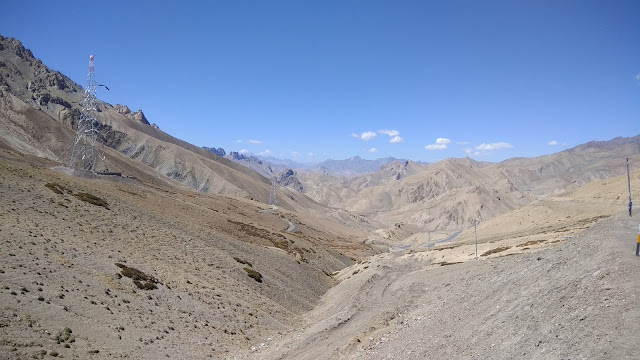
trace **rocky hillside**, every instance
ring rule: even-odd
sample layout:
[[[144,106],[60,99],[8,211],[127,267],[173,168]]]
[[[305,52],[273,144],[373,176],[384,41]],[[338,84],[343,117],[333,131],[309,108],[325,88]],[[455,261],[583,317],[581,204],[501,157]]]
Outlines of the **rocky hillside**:
[[[297,173],[291,169],[286,169],[279,174],[275,176],[275,180],[277,184],[281,186],[290,188],[301,193],[305,193],[306,191],[304,187],[297,177]]]
[[[237,163],[253,170],[265,177],[271,179],[279,173],[285,170],[286,166],[279,164],[274,164],[268,161],[264,160],[252,155],[245,155],[238,152],[233,151],[224,157]]]
[[[0,148],[0,304],[0,359],[22,359],[57,354],[70,358],[203,358],[212,354],[221,357],[231,349],[246,348],[263,334],[289,328],[300,315],[314,306],[322,294],[336,283],[331,274],[373,252],[360,240],[366,232],[304,213],[271,210],[264,204],[246,199],[199,193],[173,182],[164,184],[114,176],[71,176],[56,162]]]
[[[44,157],[63,163],[68,162],[75,127],[79,118],[83,89],[65,76],[48,68],[17,40],[0,36],[0,114],[2,130],[0,140],[5,146],[30,154]],[[205,150],[170,136],[151,124],[141,110],[134,112],[124,105],[112,105],[99,101],[97,115],[102,143],[115,151],[137,161],[170,178],[198,191],[260,199],[265,202],[268,198],[270,182],[253,171]],[[114,167],[118,163],[113,152],[107,150],[110,166]]]
[[[554,154],[533,158],[516,158],[497,163],[478,162],[468,158],[444,160],[434,164],[426,165],[409,162],[392,162],[375,173],[350,178],[333,176],[327,173],[311,173],[300,172],[297,176],[309,196],[320,203],[349,210],[387,224],[405,223],[417,225],[429,230],[460,229],[467,227],[475,219],[488,219],[544,198],[573,188],[596,179],[603,179],[622,174],[626,171],[625,160],[629,156],[632,169],[640,165],[640,135],[627,138],[618,138],[608,141],[592,142]]]

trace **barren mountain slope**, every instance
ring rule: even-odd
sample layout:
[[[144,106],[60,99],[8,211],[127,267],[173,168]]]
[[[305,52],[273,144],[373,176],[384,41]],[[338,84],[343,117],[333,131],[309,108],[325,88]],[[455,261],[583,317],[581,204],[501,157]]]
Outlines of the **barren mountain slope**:
[[[611,216],[627,208],[628,198],[624,193],[627,186],[627,175],[605,180],[595,180],[576,189],[557,196],[535,201],[530,204],[488,219],[482,219],[477,227],[478,250],[480,254],[500,246],[505,254],[536,248],[544,247],[567,239],[589,227],[604,217]],[[439,249],[445,248],[449,250],[442,261],[453,262],[469,260],[475,256],[475,234],[473,226],[465,226],[453,242],[445,240],[452,235],[451,231],[428,231],[421,227],[413,226],[402,223],[390,228],[378,230],[368,236],[367,243],[382,249],[422,251],[428,248]],[[640,188],[640,170],[636,170],[631,173],[631,188]]]
[[[625,158],[630,156],[630,164],[634,166],[640,163],[640,135],[629,137],[620,137],[607,141],[593,141],[555,154],[532,158],[516,158],[507,160],[491,166],[495,169],[496,176],[509,179],[516,187],[526,189],[534,196],[541,197],[560,193],[572,189],[596,179],[604,179],[625,173]]]
[[[350,186],[354,191],[353,195],[345,201],[346,208],[352,212],[365,215],[389,226],[400,223],[419,225],[426,230],[459,229],[473,219],[482,216],[488,218],[511,210],[530,202],[525,193],[510,188],[507,182],[495,182],[484,170],[484,166],[469,159],[448,159],[428,166],[426,169],[404,177],[391,176],[373,186]]]
[[[117,177],[74,177],[51,169],[55,162],[0,149],[0,304],[0,350],[1,358],[22,359],[46,351],[85,359],[91,351],[97,350],[94,358],[126,357],[152,359],[168,356],[172,358],[202,358],[209,354],[221,354],[237,347],[246,347],[259,335],[288,328],[301,312],[310,310],[325,291],[335,283],[330,274],[354,262],[346,255],[362,257],[372,253],[360,240],[365,233],[308,214],[269,210],[265,205],[251,200],[204,194],[168,185]],[[136,276],[136,269],[144,274],[137,276],[141,287],[158,287],[153,290],[139,289],[128,276]],[[291,223],[295,225],[295,233],[285,232]],[[70,328],[73,333],[65,335],[64,328]]]
[[[66,165],[71,152],[71,147],[75,135],[72,131],[43,112],[31,106],[9,93],[0,91],[0,130],[0,148],[37,156],[51,160],[57,165]],[[133,176],[141,180],[181,187],[180,183],[160,174],[150,167],[133,161],[115,150],[105,147],[104,151],[107,157],[110,170],[120,171],[129,176]]]
[[[478,225],[479,243],[494,242],[507,239],[518,239],[515,241],[552,241],[565,239],[590,226],[602,218],[622,212],[628,208],[627,174],[604,180],[595,180],[584,185],[553,197],[538,201],[509,213],[482,222]],[[470,243],[474,241],[473,228],[468,228],[456,239],[456,243]],[[640,169],[631,172],[631,189],[640,189]]]
[[[393,165],[390,169],[382,168],[379,172],[348,179],[330,176],[326,174],[309,176],[302,173],[298,176],[308,195],[318,202],[345,208],[354,213],[361,214],[391,227],[399,223],[422,226],[426,230],[452,230],[465,228],[475,219],[487,220],[540,199],[571,189],[595,179],[603,179],[625,173],[625,157],[629,156],[631,167],[640,165],[640,136],[627,138],[619,138],[602,142],[593,142],[551,155],[528,159],[513,159],[498,163],[483,163],[468,159],[448,159],[405,173],[396,170]]]
[[[324,295],[320,304],[305,316],[305,321],[294,330],[257,343],[248,351],[240,352],[232,359],[391,359],[458,358],[463,359],[566,358],[631,359],[640,358],[640,345],[635,339],[640,327],[640,283],[637,279],[640,263],[634,252],[639,220],[638,211],[631,219],[626,212],[626,175],[612,180],[596,181],[558,199],[535,203],[494,219],[504,219],[497,228],[489,224],[479,229],[480,261],[473,260],[473,244],[461,237],[435,248],[417,248],[401,253],[380,254],[343,270],[336,277],[342,281]],[[512,222],[518,212],[525,212],[535,220],[535,225],[514,226]],[[633,173],[632,189],[640,188],[640,169]],[[509,226],[510,234],[503,233],[500,226]],[[540,212],[542,204],[552,211]]]
[[[65,76],[46,67],[27,49],[17,40],[0,37],[0,134],[0,141],[10,147],[22,152],[66,163],[69,157],[73,130],[79,118],[83,89]],[[98,102],[98,120],[103,142],[108,146],[154,169],[160,173],[202,192],[257,198],[264,202],[268,199],[270,183],[252,170],[216,155],[211,152],[174,138],[135,116],[123,112],[124,107]]]
[[[340,176],[327,171],[317,171],[297,170],[295,176],[303,185],[305,194],[319,203],[334,207],[343,208],[348,201],[354,197],[365,188],[382,185],[389,182],[393,182],[417,173],[427,168],[428,165],[414,162],[409,160],[403,161],[395,160],[379,168],[377,172],[362,175],[354,177]]]
[[[245,155],[235,151],[233,151],[223,157],[235,162],[253,170],[267,178],[271,179],[276,175],[287,169],[285,165],[273,163],[263,160],[251,155]]]

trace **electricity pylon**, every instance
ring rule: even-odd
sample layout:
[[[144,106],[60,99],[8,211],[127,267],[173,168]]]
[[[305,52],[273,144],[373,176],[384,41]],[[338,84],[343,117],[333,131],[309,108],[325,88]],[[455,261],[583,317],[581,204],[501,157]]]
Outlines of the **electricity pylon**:
[[[78,168],[96,173],[96,163],[98,159],[101,160],[106,171],[107,167],[106,158],[103,151],[95,146],[98,138],[98,134],[96,114],[96,91],[97,85],[95,80],[94,63],[94,54],[90,58],[87,79],[87,85],[85,88],[80,119],[77,125],[75,140],[73,145],[70,163],[70,168]]]
[[[277,186],[276,182],[276,178],[274,177],[272,180],[272,186],[271,184],[270,194],[268,202],[268,205],[272,206],[276,206],[277,205],[276,190],[276,186]]]

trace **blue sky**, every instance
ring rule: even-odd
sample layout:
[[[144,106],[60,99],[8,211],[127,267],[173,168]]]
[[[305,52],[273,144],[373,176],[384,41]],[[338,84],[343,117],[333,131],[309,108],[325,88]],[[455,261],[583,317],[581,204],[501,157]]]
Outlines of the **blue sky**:
[[[389,156],[432,162],[445,158],[469,156],[482,161],[498,161],[515,156],[532,157],[552,153],[592,140],[607,140],[617,136],[632,136],[640,134],[640,1],[424,1],[88,1],[4,1],[0,15],[0,34],[17,38],[47,65],[84,86],[89,54],[95,54],[96,78],[112,91],[99,90],[98,97],[112,104],[125,104],[134,110],[142,109],[148,119],[170,134],[194,144],[310,162],[359,156],[370,159]]]

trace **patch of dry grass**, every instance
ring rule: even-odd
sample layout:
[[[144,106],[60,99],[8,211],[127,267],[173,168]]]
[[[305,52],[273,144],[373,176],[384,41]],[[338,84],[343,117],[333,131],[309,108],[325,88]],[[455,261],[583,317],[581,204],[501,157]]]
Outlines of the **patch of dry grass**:
[[[126,265],[119,263],[114,264],[122,269],[120,273],[124,276],[132,279],[134,284],[140,289],[145,290],[152,290],[157,289],[156,283],[159,281],[152,276],[148,275],[141,271],[135,268],[126,266]]]
[[[502,252],[507,250],[511,248],[511,246],[502,246],[504,247],[500,247],[489,250],[481,254],[480,256],[487,256],[496,253]]]
[[[451,246],[443,247],[437,247],[433,249],[439,251],[453,249],[458,247],[461,245],[455,245]]]
[[[444,261],[439,263],[433,263],[435,264],[433,265],[438,264],[441,266],[446,266],[450,265],[459,264],[463,262],[450,262]]]
[[[250,267],[252,267],[252,264],[248,261],[237,257],[233,257],[234,260],[241,264],[248,265]]]
[[[246,267],[242,268],[246,271],[248,276],[252,278],[257,282],[262,283],[262,275],[258,272],[250,268]]]
[[[548,241],[546,240],[534,240],[530,241],[527,241],[527,242],[516,245],[516,247],[524,247],[534,245],[536,245]]]
[[[150,281],[142,282],[137,280],[133,280],[133,282],[139,289],[146,290],[154,290],[158,288],[157,285]]]
[[[94,195],[87,193],[78,193],[74,195],[74,196],[80,200],[94,205],[103,207],[107,209],[108,210],[110,210],[108,203],[105,200],[98,197]]]
[[[44,186],[48,188],[52,191],[57,194],[62,195],[66,192],[70,194],[74,191],[61,185],[56,183],[46,183]]]

